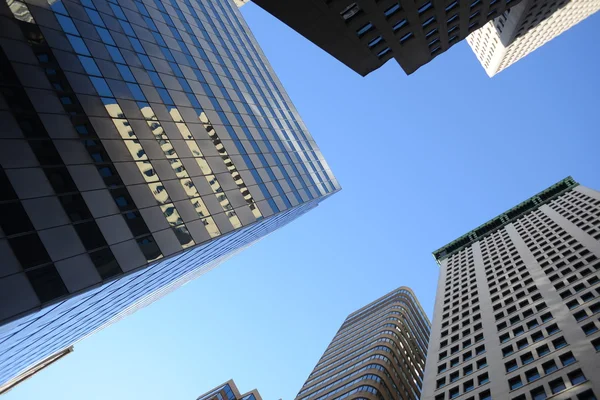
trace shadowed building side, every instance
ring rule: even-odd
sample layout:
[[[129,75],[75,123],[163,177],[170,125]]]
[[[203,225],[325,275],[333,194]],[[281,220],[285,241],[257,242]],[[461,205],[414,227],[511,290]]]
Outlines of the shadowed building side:
[[[406,73],[410,74],[429,62],[494,18],[520,2],[518,0],[421,0],[416,2],[405,0],[361,0],[357,1],[343,0],[292,0],[288,1],[268,0],[254,0],[255,3],[359,74],[365,76],[394,57]]]

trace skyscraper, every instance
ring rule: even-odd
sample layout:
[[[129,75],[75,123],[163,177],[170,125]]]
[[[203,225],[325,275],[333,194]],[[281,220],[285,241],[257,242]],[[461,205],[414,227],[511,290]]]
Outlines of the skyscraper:
[[[355,398],[370,398],[384,400],[418,400],[420,395],[425,358],[429,335],[430,323],[415,295],[409,288],[401,287],[349,315],[346,319],[296,397],[296,400],[313,400]]]
[[[233,380],[230,380],[222,385],[198,397],[197,400],[262,400],[262,398],[257,390],[255,389],[241,395],[239,391]]]
[[[396,0],[312,0],[300,1],[254,0],[254,2],[359,74],[364,76],[376,69],[392,58],[396,60],[407,74],[411,74],[493,19],[518,3],[520,0],[450,0],[444,1],[422,0],[418,1]]]
[[[134,311],[214,266],[227,257],[311,209],[340,187],[233,2],[210,0],[94,0],[32,1],[4,0],[0,2],[0,260],[0,384],[105,325]]]
[[[436,251],[434,255],[441,267],[435,306],[434,318],[423,388],[423,400],[455,399],[476,400],[492,399],[523,400],[557,399],[592,400],[600,393],[600,320],[600,192],[578,185],[572,178],[568,177]]]
[[[507,11],[468,36],[467,41],[488,75],[492,77],[535,50],[598,11],[600,7],[600,0],[523,0],[516,6]]]

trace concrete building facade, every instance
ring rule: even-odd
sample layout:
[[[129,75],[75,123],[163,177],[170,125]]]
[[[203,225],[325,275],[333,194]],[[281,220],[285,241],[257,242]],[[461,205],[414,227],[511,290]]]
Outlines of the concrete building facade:
[[[415,2],[406,0],[314,0],[298,1],[254,0],[254,2],[359,74],[364,76],[394,58],[407,74],[411,74],[493,19],[520,2],[517,0],[420,0]]]
[[[578,185],[570,176],[433,253],[441,268],[434,312],[434,319],[425,372],[422,400],[458,399],[465,400],[534,400],[551,399],[592,400],[600,393],[600,240],[600,192]]]
[[[212,268],[235,253],[311,209],[341,188],[233,2],[210,0],[94,0],[30,1],[6,0],[0,2],[0,356],[0,385],[92,332],[132,312]]]
[[[401,287],[351,314],[346,319],[296,397],[296,400],[342,399],[346,398],[378,400],[419,400],[425,357],[429,337],[430,323],[415,295],[409,288]]]
[[[600,9],[600,0],[524,0],[468,36],[467,41],[488,75],[492,77],[590,16]]]

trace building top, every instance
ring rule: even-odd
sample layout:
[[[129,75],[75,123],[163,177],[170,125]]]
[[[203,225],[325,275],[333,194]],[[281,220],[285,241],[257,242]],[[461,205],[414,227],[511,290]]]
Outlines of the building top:
[[[231,379],[221,385],[198,397],[197,400],[262,400],[262,398],[257,390],[255,389],[243,394],[241,394],[236,385],[234,381]]]
[[[414,293],[410,288],[405,286],[402,286],[397,289],[379,298],[359,309],[350,314],[347,318],[345,323],[354,318],[372,309],[393,298],[396,298],[400,295],[407,295],[411,299],[413,304],[417,308],[420,313],[423,320],[427,323],[427,327],[430,328],[431,324],[417,297]]]
[[[545,204],[565,192],[579,185],[573,178],[569,176],[514,207],[487,222],[472,230],[466,234],[433,252],[434,257],[438,263],[444,259],[510,223]]]

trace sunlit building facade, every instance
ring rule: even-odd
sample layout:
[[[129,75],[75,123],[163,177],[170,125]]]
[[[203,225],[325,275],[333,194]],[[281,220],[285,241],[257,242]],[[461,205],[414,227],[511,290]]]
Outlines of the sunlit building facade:
[[[246,393],[241,394],[233,380],[230,380],[222,385],[198,397],[196,400],[263,400],[259,393],[256,389],[250,391]]]
[[[415,295],[409,288],[401,287],[351,314],[346,319],[296,397],[296,400],[352,399],[389,400],[418,400],[420,396],[425,359],[429,339],[430,323]]]
[[[578,185],[572,178],[568,177],[434,252],[441,269],[436,298],[432,331],[425,372],[422,400],[464,399],[469,400],[542,400],[548,398],[559,400],[596,400],[600,392],[600,192]]]
[[[215,266],[228,257],[309,210],[341,188],[233,2],[210,0],[91,0],[33,1],[2,0],[0,4],[0,299],[0,385],[94,331],[147,304]]]
[[[590,16],[600,9],[600,0],[524,0],[467,37],[467,41],[490,78],[505,69]]]

